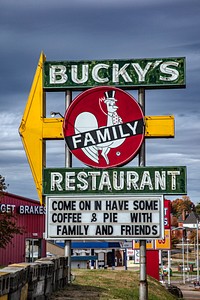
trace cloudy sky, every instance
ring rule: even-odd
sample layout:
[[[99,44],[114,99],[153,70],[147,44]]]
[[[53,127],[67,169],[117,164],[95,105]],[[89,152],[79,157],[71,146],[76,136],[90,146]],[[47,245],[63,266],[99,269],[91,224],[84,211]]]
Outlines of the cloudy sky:
[[[200,87],[200,0],[103,0],[99,1],[89,0],[17,0],[0,0],[0,7],[0,148],[0,174],[5,176],[8,186],[8,192],[37,200],[38,198],[34,182],[18,130],[26,104],[33,78],[41,51],[45,53],[47,60],[61,61],[66,60],[93,60],[116,59],[186,57],[186,89],[166,89],[146,91],[146,115],[175,115],[175,139],[147,140],[146,166],[187,166],[187,185],[188,195],[194,203],[200,202],[200,105],[199,101]],[[48,142],[47,167],[64,167],[64,141]],[[64,95],[53,93],[47,96],[48,102],[46,116],[50,118],[50,111],[55,110],[64,114]],[[79,165],[75,160],[73,165]]]

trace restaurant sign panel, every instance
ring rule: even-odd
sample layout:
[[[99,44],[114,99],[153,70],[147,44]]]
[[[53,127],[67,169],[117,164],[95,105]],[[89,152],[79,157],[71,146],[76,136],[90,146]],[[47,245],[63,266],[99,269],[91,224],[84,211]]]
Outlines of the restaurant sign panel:
[[[43,195],[63,195],[75,193],[94,194],[98,193],[117,194],[123,193],[130,194],[179,194],[187,194],[186,185],[186,167],[182,166],[174,167],[167,166],[163,167],[153,167],[117,168],[102,170],[98,169],[86,168],[47,168],[43,170]]]

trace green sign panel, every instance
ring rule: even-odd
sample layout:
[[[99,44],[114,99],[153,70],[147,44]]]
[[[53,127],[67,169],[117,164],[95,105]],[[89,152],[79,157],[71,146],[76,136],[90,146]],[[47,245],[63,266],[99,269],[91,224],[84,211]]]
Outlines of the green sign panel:
[[[129,88],[143,87],[150,88],[170,88],[185,87],[185,57],[178,58],[174,58],[140,59],[118,60],[88,61],[47,61],[44,63],[43,84],[45,89],[54,90],[63,90],[67,88],[72,89],[81,89],[104,85]]]
[[[102,170],[86,168],[50,168],[44,169],[43,176],[43,195],[65,195],[71,193],[86,193],[95,194],[100,193],[117,194],[121,193],[150,194],[186,194],[186,167],[183,166],[179,167],[147,167],[125,168],[119,168],[106,170]]]

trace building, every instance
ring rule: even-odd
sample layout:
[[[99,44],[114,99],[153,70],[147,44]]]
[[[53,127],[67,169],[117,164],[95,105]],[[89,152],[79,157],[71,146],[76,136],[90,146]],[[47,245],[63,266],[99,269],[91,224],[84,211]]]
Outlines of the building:
[[[78,267],[83,268],[103,268],[120,266],[124,266],[124,251],[120,246],[120,242],[92,241],[72,241],[71,245],[72,249],[71,250],[71,265],[73,269]],[[47,241],[47,251],[53,254],[64,255],[64,248],[65,244],[64,241],[56,241]]]
[[[46,256],[46,241],[42,238],[45,231],[45,207],[41,206],[39,202],[26,198],[12,194],[8,193],[2,193],[0,197],[0,213],[8,212],[13,213],[16,217],[16,224],[21,227],[24,227],[24,233],[21,235],[15,235],[10,243],[4,248],[0,248],[0,265],[4,266],[12,263],[27,262],[32,262],[38,258]]]
[[[49,253],[53,255],[64,255],[64,244],[58,242],[54,243],[49,241],[47,243],[43,238],[45,230],[45,207],[40,205],[39,201],[36,201],[9,193],[3,193],[0,197],[0,213],[8,212],[13,213],[16,217],[16,224],[21,227],[25,227],[25,232],[21,235],[17,234],[5,248],[0,248],[0,265],[4,266],[12,263],[25,262],[34,262],[37,258],[44,257]],[[116,266],[123,265],[123,255],[118,242],[72,242],[72,265],[76,268],[78,264],[82,267],[87,267],[88,262],[92,263],[93,261],[96,268],[108,266]]]

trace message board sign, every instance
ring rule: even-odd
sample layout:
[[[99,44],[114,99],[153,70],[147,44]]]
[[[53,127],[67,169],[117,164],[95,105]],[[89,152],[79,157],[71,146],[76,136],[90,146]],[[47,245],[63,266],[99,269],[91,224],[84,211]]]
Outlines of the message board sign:
[[[162,239],[164,234],[164,213],[163,196],[127,196],[123,195],[107,196],[109,195],[93,196],[93,197],[82,195],[78,196],[74,195],[67,197],[47,197],[46,234],[46,239],[93,240],[109,240],[140,239]]]
[[[186,167],[137,167],[135,168],[117,168],[105,170],[100,170],[88,168],[70,168],[44,169],[43,176],[43,195],[63,195],[73,193],[95,194],[97,193],[120,194],[118,193],[135,194],[186,194]]]
[[[174,58],[150,58],[140,59],[118,60],[86,61],[46,61],[44,64],[43,80],[45,89],[50,90],[66,90],[66,88],[75,89],[81,89],[105,85],[129,88],[138,87],[161,88],[170,88],[185,87],[185,57],[176,57]]]

